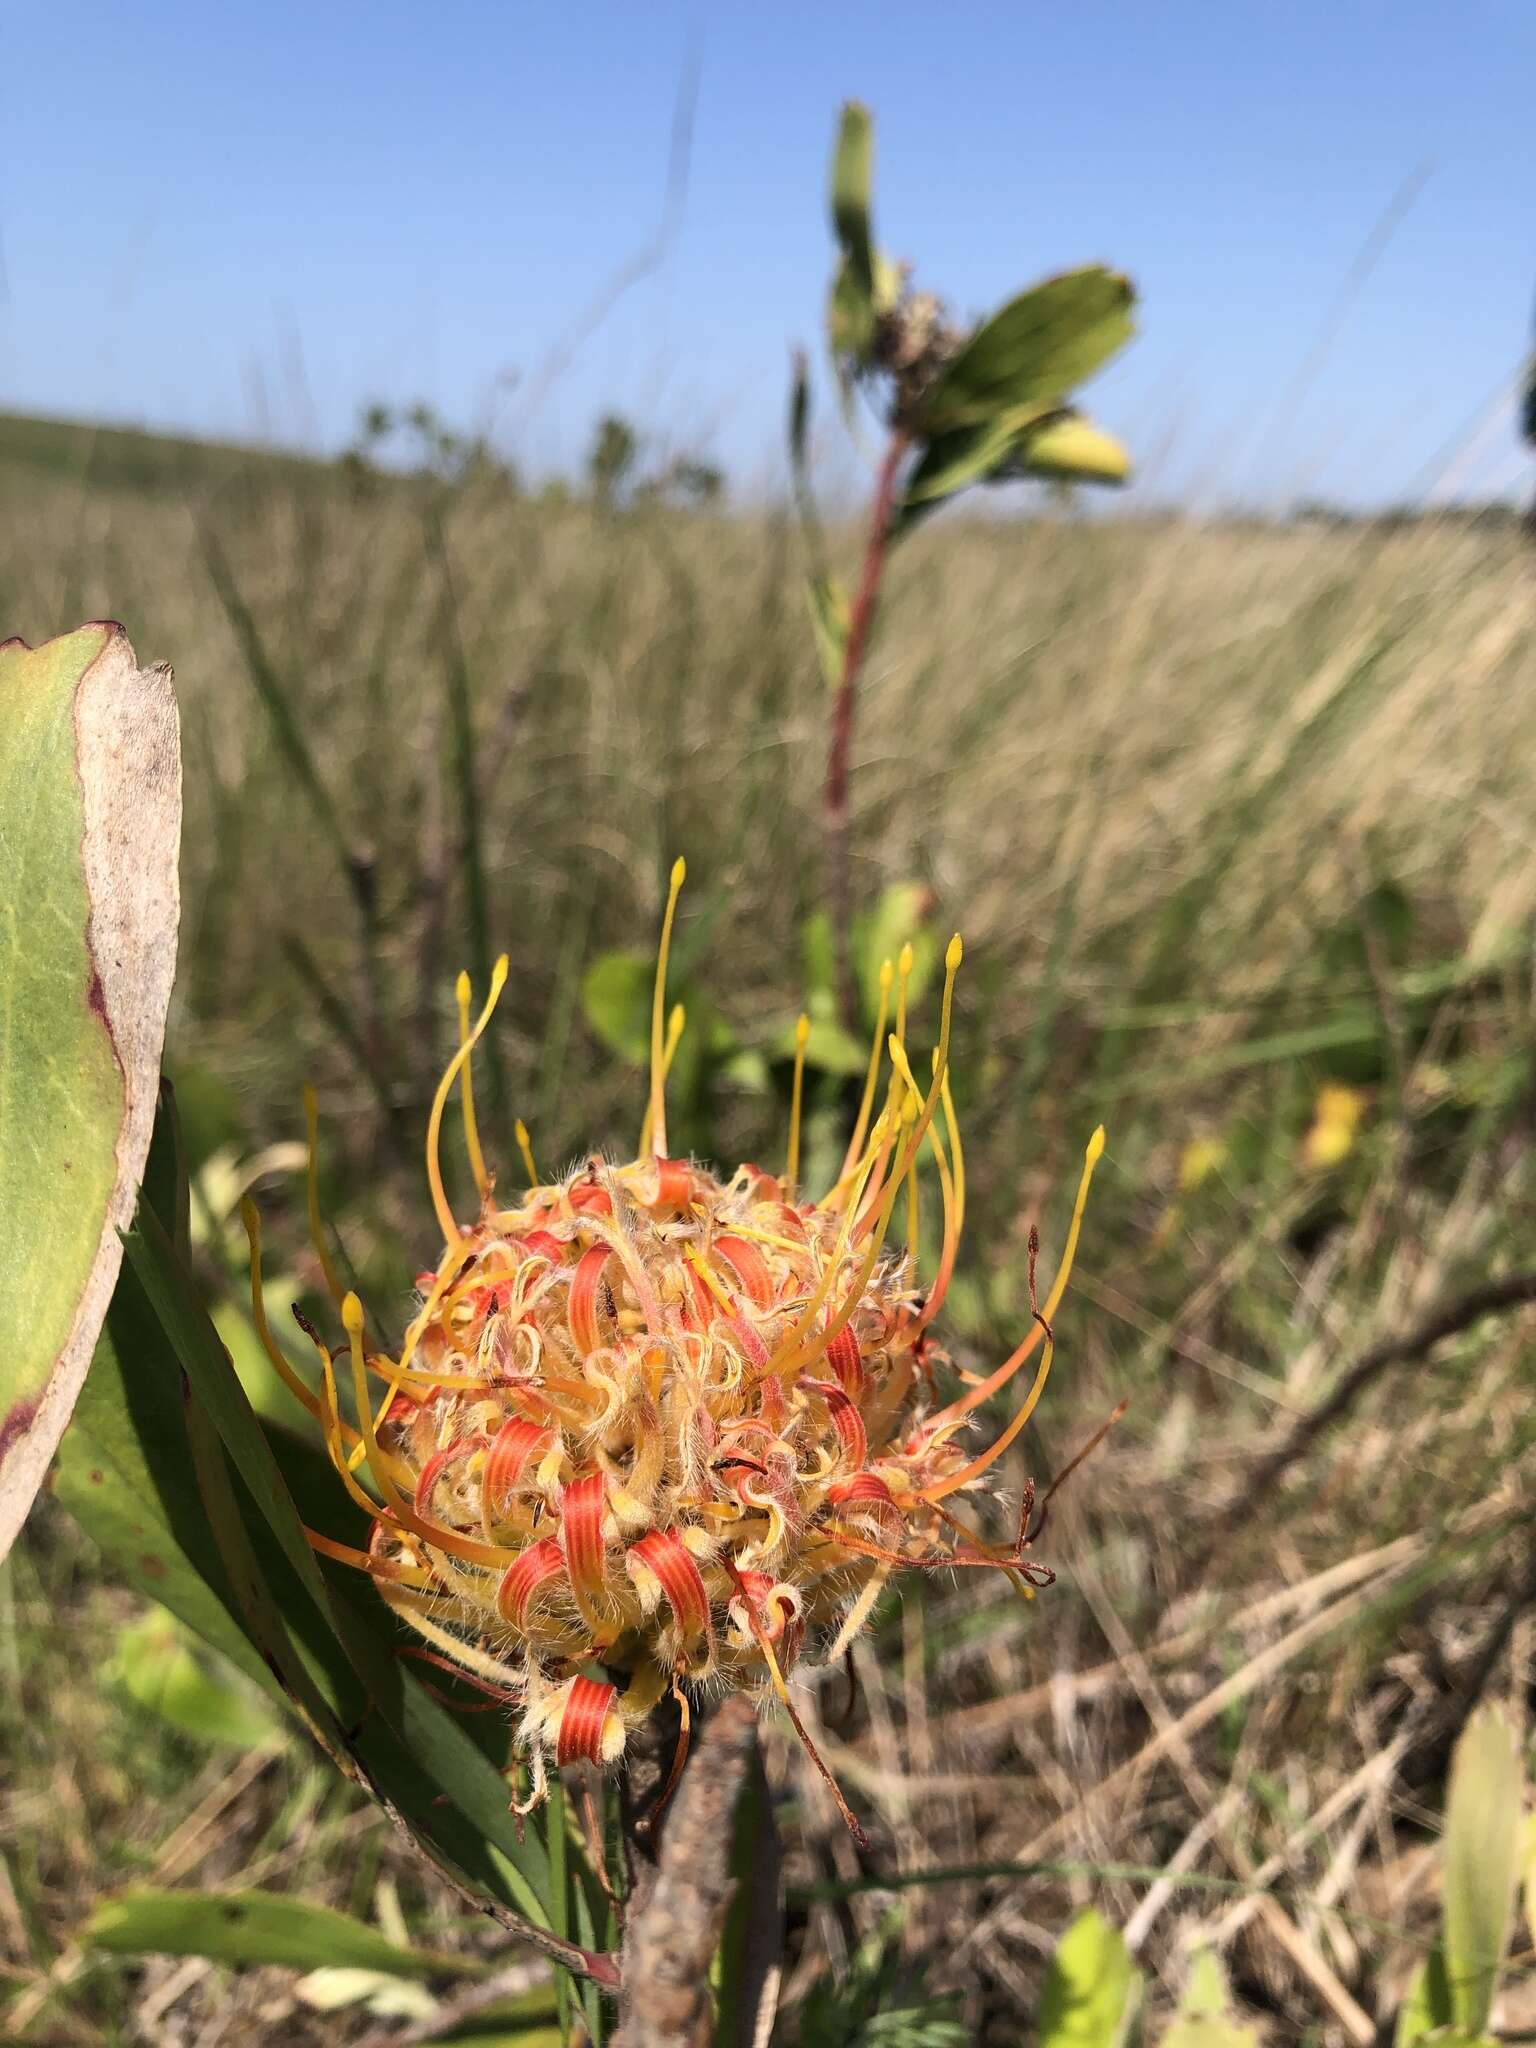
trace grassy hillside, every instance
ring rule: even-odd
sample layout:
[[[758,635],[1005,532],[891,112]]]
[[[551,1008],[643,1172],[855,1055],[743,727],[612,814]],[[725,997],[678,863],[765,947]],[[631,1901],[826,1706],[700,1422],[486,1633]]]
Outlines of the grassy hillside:
[[[1219,1939],[1243,2001],[1283,2039],[1350,2040],[1396,1997],[1432,1903],[1427,1843],[1448,1745],[1477,1694],[1529,1683],[1530,1310],[1493,1315],[1372,1364],[1372,1347],[1530,1260],[1536,668],[1529,562],[1519,533],[1444,525],[1273,530],[1045,520],[1018,526],[936,524],[899,557],[858,716],[856,878],[865,907],[910,883],[934,933],[967,939],[955,1041],[971,1200],[948,1338],[962,1364],[997,1358],[1026,1318],[1023,1244],[1038,1220],[1047,1271],[1059,1252],[1083,1143],[1100,1119],[1110,1132],[1047,1398],[1002,1476],[1048,1478],[1127,1397],[1129,1413],[1056,1503],[1040,1550],[1062,1579],[1026,1607],[986,1573],[891,1601],[854,1661],[861,1701],[825,1746],[878,1833],[880,1867],[993,1866],[992,1874],[903,1896],[902,1951],[981,2040],[1014,2041],[1049,1939],[1089,1899],[1126,1926],[1165,1990],[1197,1932]],[[262,1150],[299,1134],[302,1081],[320,1090],[333,1213],[375,1299],[401,1298],[432,1237],[417,1141],[453,1024],[452,974],[508,948],[514,968],[484,1085],[500,1158],[520,1114],[543,1164],[635,1140],[641,1085],[583,977],[605,953],[650,948],[667,864],[689,858],[678,967],[692,1018],[676,1082],[681,1140],[717,1158],[774,1156],[788,1092],[787,1032],[815,961],[827,699],[811,653],[795,531],[773,514],[599,513],[403,479],[382,490],[291,460],[32,421],[0,420],[0,628],[36,641],[86,616],[110,614],[179,675],[187,767],[182,959],[170,1057],[207,1197],[201,1256],[211,1290],[241,1285],[229,1188],[253,1161],[282,1271],[312,1292],[299,1189]],[[68,1935],[90,1890],[134,1869],[281,1883],[372,1913],[400,1886],[434,1942],[466,1938],[375,1822],[294,1744],[274,1747],[218,1805],[228,1763],[125,1703],[106,1654],[130,1604],[100,1579],[62,1512],[44,1513],[10,1577],[0,1627],[0,1708],[13,1765],[0,1805],[0,1948],[33,2040],[114,2041],[172,1973],[80,1959]],[[774,1743],[796,1885],[854,1874],[851,1846],[794,1745]],[[204,1976],[177,1991],[179,2014],[282,2012],[268,2039],[352,2038],[293,2005],[288,1982]],[[879,1893],[797,1907],[823,1953],[844,1957],[891,1907]],[[830,1069],[813,1076],[809,1172],[828,1172],[855,1086]],[[806,1683],[835,1725],[845,1685]]]
[[[148,432],[137,428],[82,423],[0,412],[0,474],[16,489],[36,473],[101,490],[160,493],[206,487],[255,470],[298,478],[315,466],[289,453]]]

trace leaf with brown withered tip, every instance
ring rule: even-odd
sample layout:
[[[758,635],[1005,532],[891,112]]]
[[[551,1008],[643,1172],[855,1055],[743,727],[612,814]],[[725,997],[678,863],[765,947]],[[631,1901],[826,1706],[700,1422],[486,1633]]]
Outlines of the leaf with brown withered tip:
[[[153,1125],[164,1028],[176,956],[181,785],[178,720],[170,670],[140,670],[122,627],[97,622],[32,650],[18,639],[0,643],[0,1558],[6,1553],[37,1492],[79,1394],[114,1286]]]

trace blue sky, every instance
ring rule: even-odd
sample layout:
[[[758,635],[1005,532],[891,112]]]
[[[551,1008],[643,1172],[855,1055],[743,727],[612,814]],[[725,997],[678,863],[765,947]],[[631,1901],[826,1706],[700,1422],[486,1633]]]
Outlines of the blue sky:
[[[0,9],[5,121],[0,157],[0,406],[340,446],[362,400],[426,397],[456,423],[492,419],[531,471],[578,461],[597,412],[619,408],[668,445],[712,454],[745,492],[777,486],[789,349],[818,341],[828,257],[824,171],[839,100],[862,96],[878,118],[877,235],[963,310],[976,313],[1049,270],[1099,258],[1130,271],[1142,290],[1141,339],[1094,387],[1092,408],[1143,457],[1142,492],[1205,504],[1322,494],[1365,501],[1525,490],[1507,391],[1526,350],[1536,286],[1536,10],[1525,0],[1264,0],[1056,5],[774,0],[766,5],[486,4],[486,0],[264,0],[260,7],[16,0]],[[660,221],[674,105],[692,57],[700,72],[686,202],[666,260],[593,322],[588,316]],[[1394,204],[1400,215],[1367,278],[1350,282]],[[852,477],[857,459],[827,425],[830,473]]]

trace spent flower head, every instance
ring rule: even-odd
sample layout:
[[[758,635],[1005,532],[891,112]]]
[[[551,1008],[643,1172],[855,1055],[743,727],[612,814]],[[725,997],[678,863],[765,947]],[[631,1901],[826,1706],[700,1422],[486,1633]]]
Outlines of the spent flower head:
[[[319,1392],[305,1387],[270,1336],[263,1315],[253,1211],[253,1310],[274,1365],[316,1418],[341,1483],[371,1520],[366,1551],[313,1535],[321,1552],[362,1570],[440,1658],[517,1706],[517,1745],[530,1770],[529,1805],[543,1794],[548,1762],[614,1764],[634,1727],[671,1691],[687,1713],[689,1695],[743,1689],[778,1695],[804,1739],[785,1681],[797,1659],[841,1655],[893,1573],[963,1567],[1002,1569],[1027,1588],[1052,1576],[1028,1558],[1029,1489],[1010,1545],[972,1535],[954,1508],[989,1485],[993,1464],[1026,1424],[1051,1370],[1052,1318],[1067,1281],[1102,1130],[1091,1141],[1061,1267],[1047,1301],[1034,1309],[1029,1331],[1005,1362],[946,1403],[935,1390],[933,1325],[952,1275],[965,1207],[964,1162],[949,1073],[953,993],[962,942],[949,943],[936,1045],[922,1077],[908,1047],[908,951],[886,967],[862,1100],[836,1182],[814,1199],[798,1184],[805,1022],[801,1026],[784,1171],[743,1164],[727,1177],[668,1153],[665,1081],[684,1021],[665,1007],[667,953],[684,867],[674,865],[654,985],[649,1099],[638,1157],[621,1163],[594,1156],[557,1180],[541,1180],[519,1123],[525,1188],[505,1194],[485,1162],[474,1106],[471,1057],[506,982],[504,958],[474,1019],[467,976],[459,978],[460,1044],[440,1082],[428,1122],[425,1163],[444,1248],[418,1276],[419,1302],[396,1356],[375,1342],[358,1296],[341,1288],[320,1227],[310,1098],[310,1224],[347,1340],[334,1351],[317,1336]],[[440,1166],[441,1124],[456,1086],[477,1198],[466,1214],[451,1202]],[[967,1440],[974,1414],[1039,1352],[1031,1384],[1003,1433],[980,1449]],[[936,1272],[917,1273],[919,1161],[929,1155],[943,1205]],[[337,1391],[346,1377],[355,1425]]]

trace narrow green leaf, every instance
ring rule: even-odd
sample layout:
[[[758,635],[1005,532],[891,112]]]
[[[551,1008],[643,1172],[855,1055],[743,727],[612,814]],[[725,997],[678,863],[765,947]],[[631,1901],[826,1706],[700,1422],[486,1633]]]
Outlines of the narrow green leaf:
[[[848,101],[842,109],[832,168],[832,215],[834,231],[842,252],[852,260],[867,288],[872,286],[872,253],[869,218],[873,152],[873,124],[868,109],[857,101]]]
[[[1453,2023],[1471,2035],[1485,2029],[1510,1935],[1518,1880],[1524,1777],[1519,1738],[1509,1719],[1498,1708],[1482,1707],[1473,1714],[1456,1745],[1451,1767],[1443,1848],[1444,1952]]]
[[[190,1260],[192,1240],[190,1176],[178,1096],[169,1079],[161,1075],[157,1109],[139,1197],[150,1204],[162,1221],[180,1259]]]
[[[818,661],[827,687],[834,690],[841,684],[845,665],[850,608],[847,592],[839,578],[829,572],[812,577],[807,584],[807,600]]]
[[[1451,2004],[1442,1949],[1435,1948],[1415,1972],[1398,2015],[1393,2038],[1395,2048],[1409,2048],[1447,2026],[1451,2016]]]
[[[1235,1043],[1179,1063],[1143,1067],[1128,1075],[1121,1085],[1123,1093],[1138,1095],[1265,1065],[1289,1065],[1302,1058],[1340,1048],[1373,1043],[1381,1031],[1379,1019],[1364,1012],[1336,1016],[1322,1022]]]
[[[497,2021],[495,2015],[503,2009],[498,2006],[457,2028],[449,2035],[436,2037],[426,2048],[569,2048],[570,2036],[560,2025],[530,2017],[525,2023],[512,2014],[506,2021]]]
[[[808,363],[802,350],[795,352],[788,425],[788,436],[792,489],[812,583],[811,601],[814,625],[817,600],[815,593],[817,585],[832,586],[824,532],[812,485],[810,467],[810,430],[811,398]],[[828,664],[822,655],[824,672]],[[829,674],[829,684],[836,679]]]
[[[338,1766],[387,1800],[407,1829],[507,1907],[542,1917],[543,1858],[537,1825],[520,1848],[508,1813],[505,1783],[460,1727],[403,1670],[394,1655],[394,1621],[366,1584],[325,1583],[328,1606],[319,1607],[240,1485],[231,1488],[256,1559],[246,1578],[259,1578],[281,1618],[281,1629],[268,1618],[265,1631],[281,1640],[283,1684],[252,1641],[225,1560],[213,1540],[188,1445],[182,1373],[131,1262],[124,1266],[99,1350],[62,1451],[57,1491],[127,1581],[164,1604],[280,1705],[292,1710],[303,1693],[312,1725],[320,1717]],[[280,1434],[284,1475],[309,1524],[355,1546],[366,1534],[316,1444]],[[445,1786],[456,1791],[454,1803],[443,1802]]]
[[[472,713],[472,681],[460,623],[459,606],[449,547],[436,497],[427,499],[423,534],[438,571],[439,597],[437,636],[443,666],[449,729],[452,737],[453,808],[458,821],[461,872],[466,894],[472,979],[482,998],[490,983],[493,968],[492,917],[481,811],[480,777]],[[505,1084],[499,1036],[488,1030],[475,1057],[484,1070],[485,1106],[489,1128],[504,1123]]]
[[[570,1938],[571,1908],[565,1785],[559,1774],[552,1775],[545,1812],[548,1848],[550,1920],[551,1929],[562,1941]],[[575,1997],[575,1984],[566,1972],[556,1972],[555,1984],[557,2012],[562,2030],[569,2030]]]
[[[120,1231],[130,1219],[153,1128],[162,1041],[176,954],[181,787],[176,704],[168,669],[140,671],[121,627],[97,623],[32,650],[17,639],[0,644],[0,1188],[0,1525],[0,1558],[6,1553],[41,1483],[80,1391],[121,1263]]]
[[[834,354],[863,359],[871,345],[875,319],[875,272],[869,217],[873,146],[872,121],[867,109],[852,100],[844,105],[833,157],[831,183],[832,222],[840,253],[828,309],[829,336]]]
[[[514,1887],[516,1908],[545,1924],[548,1864],[537,1829],[528,1827],[521,1841],[507,1808],[505,1782],[468,1734],[404,1669],[392,1651],[393,1619],[374,1595],[364,1610],[323,1576],[279,1466],[211,1324],[152,1211],[145,1211],[127,1243],[129,1258],[198,1399],[203,1402],[233,1467],[272,1533],[279,1554],[358,1675],[370,1706],[366,1734],[380,1717],[439,1792],[445,1793],[486,1844],[494,1845]],[[431,1839],[441,1835],[429,1812],[412,1811],[402,1796],[401,1805]],[[368,1756],[364,1739],[354,1734],[351,1747],[359,1758]]]
[[[320,833],[332,848],[339,871],[349,876],[355,869],[355,856],[342,823],[343,812],[321,774],[292,683],[281,671],[239,589],[232,568],[213,532],[204,524],[201,536],[205,567],[243,657],[248,674],[269,722],[275,743],[295,781],[308,800]]]
[[[1133,291],[1126,277],[1093,265],[1052,278],[1009,301],[979,327],[933,385],[922,408],[921,425],[929,436],[992,421],[1004,410],[1045,401],[1059,402],[1131,338]]]
[[[347,1775],[357,1775],[346,1725],[358,1709],[348,1703],[347,1674],[336,1683],[337,1660],[326,1657],[324,1645],[313,1657],[305,1657],[298,1641],[301,1617],[324,1611],[321,1601],[280,1601],[269,1563],[260,1560],[225,1447],[201,1394],[189,1389],[184,1415],[187,1444],[209,1534],[226,1571],[247,1633],[317,1742]]]
[[[829,1013],[835,1006],[835,947],[831,919],[826,909],[818,908],[809,913],[801,924],[801,976],[807,1007],[812,1015]]]
[[[82,1946],[119,1953],[196,1955],[234,1966],[272,1964],[307,1970],[329,1965],[370,1969],[406,1977],[479,1976],[488,1967],[478,1959],[399,1947],[378,1930],[349,1915],[299,1897],[256,1890],[221,1893],[134,1888],[99,1902],[78,1934]]]
[[[289,1703],[239,1620],[239,1607],[221,1562],[213,1551],[186,1444],[181,1378],[141,1286],[131,1268],[123,1267],[94,1360],[58,1457],[54,1492],[132,1588],[165,1606],[281,1706]]]
[[[769,1788],[759,1748],[754,1750],[751,1766],[738,1801],[733,1824],[731,1870],[734,1886],[712,1972],[718,2018],[715,2048],[750,2048],[770,2035],[779,1991],[784,1917],[784,1900],[780,1850]]]
[[[1139,2002],[1141,1980],[1121,1934],[1091,1909],[1073,1922],[1059,1941],[1049,1963],[1041,1989],[1038,2019],[1041,2048],[1122,2048]]]
[[[788,441],[793,481],[798,495],[808,477],[809,457],[810,387],[808,363],[804,352],[797,350],[793,359],[790,404],[788,422]]]

